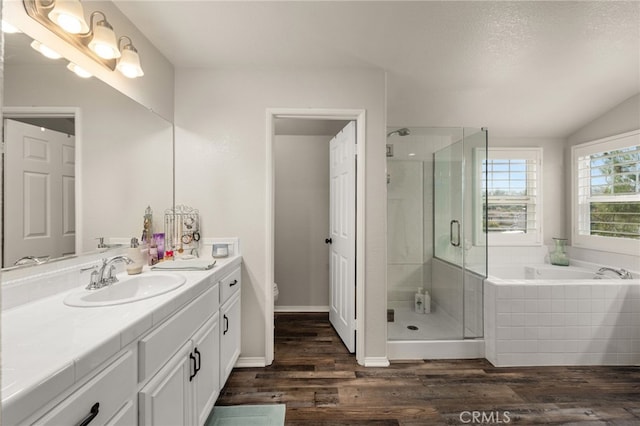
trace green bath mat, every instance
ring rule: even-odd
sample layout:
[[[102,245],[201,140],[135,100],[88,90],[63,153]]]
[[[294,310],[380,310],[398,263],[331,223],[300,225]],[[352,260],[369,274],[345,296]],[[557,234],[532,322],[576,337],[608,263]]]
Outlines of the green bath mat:
[[[274,405],[249,405],[227,406],[215,406],[205,426],[280,426],[284,425],[286,405],[282,404],[276,404]]]

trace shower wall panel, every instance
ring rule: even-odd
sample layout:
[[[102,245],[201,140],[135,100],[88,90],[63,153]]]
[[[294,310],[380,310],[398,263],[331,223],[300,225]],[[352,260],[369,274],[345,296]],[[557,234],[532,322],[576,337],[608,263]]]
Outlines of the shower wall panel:
[[[401,161],[387,161],[387,172],[389,176],[388,193],[388,237],[387,241],[388,265],[388,296],[391,301],[411,301],[417,288],[424,287],[424,279],[425,273],[423,263],[424,256],[423,231],[423,218],[424,214],[423,193],[424,175],[422,161]]]

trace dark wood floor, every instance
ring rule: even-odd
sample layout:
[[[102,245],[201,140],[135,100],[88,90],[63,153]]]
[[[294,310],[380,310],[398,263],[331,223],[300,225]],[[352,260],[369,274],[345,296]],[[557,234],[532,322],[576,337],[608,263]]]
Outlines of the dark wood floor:
[[[327,314],[276,314],[275,362],[267,368],[234,369],[216,405],[286,403],[286,425],[401,425],[520,424],[640,425],[640,367],[556,367],[496,368],[485,360],[462,360],[395,362],[388,368],[367,368],[357,365],[355,357],[347,352],[329,323]]]

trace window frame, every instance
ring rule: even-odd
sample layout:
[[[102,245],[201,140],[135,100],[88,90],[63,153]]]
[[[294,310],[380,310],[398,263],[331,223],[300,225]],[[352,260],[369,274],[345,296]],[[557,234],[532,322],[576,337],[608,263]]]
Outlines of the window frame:
[[[476,222],[476,245],[483,245],[484,237],[483,225],[482,221],[486,219],[483,213],[483,180],[487,177],[483,175],[482,160],[503,159],[522,159],[536,162],[536,173],[535,180],[536,193],[533,197],[535,208],[534,219],[536,226],[531,232],[521,233],[504,233],[486,232],[488,246],[541,246],[543,242],[543,181],[542,177],[543,171],[543,147],[490,147],[486,149],[478,147],[475,158],[476,194],[475,212]]]
[[[571,147],[571,213],[572,229],[571,242],[572,246],[588,249],[615,253],[637,255],[640,251],[640,240],[625,238],[580,234],[581,216],[587,215],[580,202],[579,179],[579,166],[578,161],[579,157],[596,153],[624,148],[640,144],[640,129],[576,145]],[[640,201],[640,194],[634,195],[622,195],[617,198],[632,201]],[[609,201],[617,196],[609,196],[605,201]]]

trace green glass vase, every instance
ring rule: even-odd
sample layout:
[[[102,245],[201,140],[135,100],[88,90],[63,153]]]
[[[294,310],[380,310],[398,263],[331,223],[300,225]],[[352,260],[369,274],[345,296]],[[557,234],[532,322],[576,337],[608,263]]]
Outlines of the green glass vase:
[[[552,265],[565,266],[569,266],[569,258],[566,252],[567,239],[561,238],[553,238],[555,245],[554,250],[550,254],[550,262]]]

